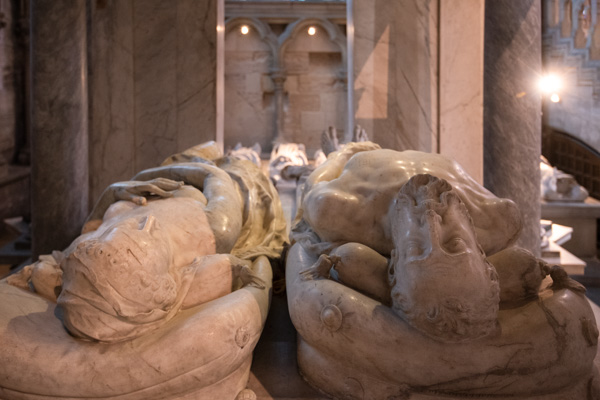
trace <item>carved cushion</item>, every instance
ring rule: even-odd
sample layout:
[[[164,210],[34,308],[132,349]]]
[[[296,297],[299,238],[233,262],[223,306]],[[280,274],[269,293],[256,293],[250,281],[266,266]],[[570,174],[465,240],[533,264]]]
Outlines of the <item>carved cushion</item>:
[[[499,311],[500,334],[466,343],[444,343],[425,336],[407,324],[388,307],[337,282],[329,279],[303,280],[299,274],[318,260],[297,244],[290,249],[287,260],[286,277],[289,312],[299,335],[298,361],[301,374],[312,385],[337,398],[400,399],[406,398],[412,392],[470,397],[487,395],[537,399],[584,399],[593,385],[597,388],[598,378],[593,362],[597,349],[597,330],[593,313],[585,297],[566,289],[554,290],[547,287],[541,291],[539,298],[521,307]]]

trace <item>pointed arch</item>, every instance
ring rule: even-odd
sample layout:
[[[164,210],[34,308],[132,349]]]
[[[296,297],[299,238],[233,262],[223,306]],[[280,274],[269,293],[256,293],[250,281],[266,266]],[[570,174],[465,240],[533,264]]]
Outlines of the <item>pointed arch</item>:
[[[279,43],[278,66],[283,66],[283,57],[288,46],[298,35],[310,26],[318,26],[324,29],[330,41],[339,47],[342,57],[342,65],[344,70],[346,69],[347,61],[347,47],[346,38],[344,34],[338,26],[326,19],[320,18],[302,18],[287,26],[285,30],[280,36],[278,41]]]
[[[279,45],[277,36],[272,31],[268,24],[256,18],[240,17],[235,17],[226,20],[225,25],[225,35],[229,34],[233,30],[243,25],[247,25],[255,29],[262,41],[268,45],[270,49],[274,65],[270,66],[276,69],[278,62],[278,49]]]

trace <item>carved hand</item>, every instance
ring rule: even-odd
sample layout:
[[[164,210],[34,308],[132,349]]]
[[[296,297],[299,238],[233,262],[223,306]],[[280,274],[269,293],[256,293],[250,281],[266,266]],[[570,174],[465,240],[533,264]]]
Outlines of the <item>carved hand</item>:
[[[133,181],[119,182],[111,185],[116,200],[122,200],[131,201],[139,205],[146,205],[146,197],[154,195],[165,198],[173,195],[173,191],[182,187],[184,183],[164,178],[156,178],[149,181]]]

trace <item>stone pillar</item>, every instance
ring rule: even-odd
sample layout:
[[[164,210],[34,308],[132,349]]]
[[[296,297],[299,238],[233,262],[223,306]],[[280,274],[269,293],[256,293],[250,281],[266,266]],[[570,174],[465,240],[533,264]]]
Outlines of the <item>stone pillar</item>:
[[[536,87],[541,71],[541,11],[540,0],[488,0],[485,5],[484,118],[484,186],[500,197],[510,198],[516,202],[523,216],[524,228],[518,244],[539,255],[540,251],[540,183],[539,160],[541,152],[541,98]]]
[[[88,116],[86,38],[86,0],[31,0],[31,24],[32,132],[32,235],[34,257],[50,252],[55,249],[62,250],[77,236],[88,212]]]
[[[275,134],[274,143],[282,143],[287,141],[284,138],[284,94],[285,96],[284,86],[286,78],[285,72],[281,70],[278,70],[271,72],[271,78],[274,84],[275,110]]]

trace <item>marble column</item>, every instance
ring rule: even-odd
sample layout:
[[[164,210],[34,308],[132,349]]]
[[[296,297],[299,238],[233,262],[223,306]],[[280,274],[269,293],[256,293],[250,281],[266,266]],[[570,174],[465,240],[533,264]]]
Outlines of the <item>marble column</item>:
[[[62,250],[77,236],[88,212],[88,120],[86,34],[86,0],[31,0],[31,31],[32,126],[32,233],[34,257],[58,249]]]
[[[520,209],[524,220],[524,229],[517,243],[535,253],[540,254],[540,184],[539,161],[541,150],[541,99],[536,87],[541,71],[541,9],[540,0],[488,0],[485,5],[484,116],[484,185],[498,196],[510,198],[516,202]]]

